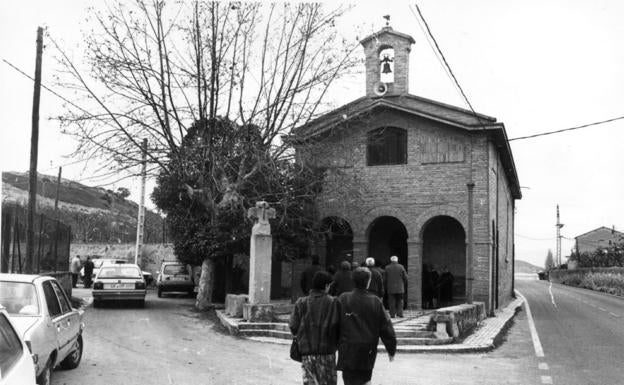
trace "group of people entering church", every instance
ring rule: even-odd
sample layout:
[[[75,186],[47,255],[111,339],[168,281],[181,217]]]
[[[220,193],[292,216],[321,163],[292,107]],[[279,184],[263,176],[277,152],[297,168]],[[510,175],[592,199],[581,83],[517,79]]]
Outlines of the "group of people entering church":
[[[402,302],[407,282],[407,274],[403,266],[398,263],[398,258],[393,256],[385,271],[375,265],[374,259],[367,258],[365,267],[346,261],[342,262],[338,271],[332,275],[320,266],[318,256],[314,256],[312,265],[303,272],[301,279],[301,286],[305,296],[297,300],[289,324],[291,331],[295,338],[294,342],[301,355],[303,384],[337,384],[337,370],[341,370],[345,385],[357,385],[370,383],[377,354],[377,347],[380,337],[384,344],[390,361],[393,361],[397,343],[396,336],[390,317],[403,316]],[[390,315],[385,311],[382,301],[386,292],[390,306]],[[339,356],[336,363],[336,351]]]

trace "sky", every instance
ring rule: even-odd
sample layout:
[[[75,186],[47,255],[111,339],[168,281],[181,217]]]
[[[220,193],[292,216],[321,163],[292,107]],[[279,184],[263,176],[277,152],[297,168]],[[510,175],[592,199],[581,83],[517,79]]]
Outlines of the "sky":
[[[475,110],[504,122],[509,139],[624,116],[624,24],[620,21],[624,11],[624,2],[616,0],[524,0],[520,1],[494,0],[467,1],[457,0],[422,0],[417,2],[449,64]],[[555,250],[556,204],[560,206],[562,227],[562,256],[568,255],[573,245],[573,237],[602,226],[624,230],[624,119],[615,122],[548,136],[510,142],[524,198],[517,202],[515,230],[516,258],[543,267],[548,249]],[[7,60],[30,75],[34,73],[36,28],[41,25],[79,59],[85,8],[94,1],[20,1],[0,2],[0,113],[4,120],[0,127],[0,170],[25,171],[29,168],[30,137],[33,83],[2,61]],[[384,2],[358,1],[338,25],[346,39],[360,39],[384,26],[383,15],[391,15],[391,25],[395,30],[412,35],[416,41],[410,56],[410,93],[465,108],[466,104],[434,53],[413,11],[415,2],[389,1]],[[102,185],[107,188],[129,187],[132,192],[131,199],[138,200],[140,185],[138,178],[117,183],[93,178],[93,164],[73,164],[70,154],[77,144],[60,132],[59,124],[49,118],[61,113],[62,103],[45,89],[41,98],[40,139],[38,171],[54,176],[63,164],[63,176],[90,185]],[[331,97],[338,106],[365,94],[362,76],[336,85]],[[43,84],[51,84],[55,69],[52,49],[45,49],[43,60]],[[56,89],[61,95],[69,91]]]

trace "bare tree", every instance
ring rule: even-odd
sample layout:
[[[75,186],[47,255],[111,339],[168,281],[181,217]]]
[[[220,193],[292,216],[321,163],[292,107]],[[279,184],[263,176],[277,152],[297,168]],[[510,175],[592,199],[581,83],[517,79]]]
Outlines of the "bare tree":
[[[77,156],[100,159],[114,171],[133,171],[141,160],[141,142],[144,137],[149,140],[148,169],[152,175],[169,172],[170,161],[178,156],[183,137],[194,124],[222,119],[236,123],[236,127],[257,127],[259,131],[259,153],[248,152],[233,165],[214,159],[212,124],[204,125],[205,157],[212,168],[197,184],[183,186],[188,194],[208,206],[210,212],[227,200],[235,200],[239,190],[268,164],[278,164],[295,156],[290,142],[281,139],[295,127],[305,124],[330,107],[325,101],[328,89],[337,78],[350,72],[356,63],[353,53],[358,46],[357,42],[347,42],[336,33],[335,21],[345,12],[345,8],[328,9],[317,3],[289,3],[271,4],[236,2],[168,2],[156,0],[135,0],[129,5],[110,1],[102,10],[91,9],[89,24],[94,27],[85,34],[87,71],[59,44],[51,39],[57,50],[60,65],[59,84],[75,92],[76,99],[67,105],[67,112],[59,118],[66,132],[78,139]],[[210,261],[206,258],[202,271],[210,275]],[[198,296],[198,304],[208,301],[203,289]]]

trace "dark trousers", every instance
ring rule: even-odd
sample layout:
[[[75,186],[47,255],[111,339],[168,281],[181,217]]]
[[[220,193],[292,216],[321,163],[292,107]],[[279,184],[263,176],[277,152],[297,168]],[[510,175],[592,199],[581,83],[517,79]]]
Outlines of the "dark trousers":
[[[348,371],[342,370],[342,376],[344,385],[361,385],[365,384],[371,380],[372,376],[372,370],[362,370]]]
[[[396,315],[403,318],[403,301],[404,293],[397,293],[393,294],[389,293],[388,295],[388,299],[390,316],[393,317]]]
[[[77,283],[78,279],[78,274],[76,274],[72,273],[72,287],[75,288],[76,288]]]

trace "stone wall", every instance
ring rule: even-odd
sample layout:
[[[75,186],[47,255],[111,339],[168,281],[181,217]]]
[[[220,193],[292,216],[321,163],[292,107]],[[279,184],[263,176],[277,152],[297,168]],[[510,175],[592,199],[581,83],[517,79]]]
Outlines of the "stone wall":
[[[80,255],[83,260],[88,256],[98,256],[102,258],[116,258],[125,259],[130,262],[134,262],[135,243],[115,244],[93,244],[73,243],[70,249],[70,258],[76,255]],[[177,259],[174,253],[172,244],[146,244],[143,247],[139,264],[143,270],[152,273],[154,280],[163,260],[175,260]]]

